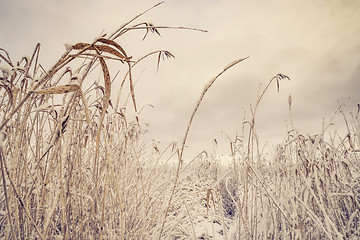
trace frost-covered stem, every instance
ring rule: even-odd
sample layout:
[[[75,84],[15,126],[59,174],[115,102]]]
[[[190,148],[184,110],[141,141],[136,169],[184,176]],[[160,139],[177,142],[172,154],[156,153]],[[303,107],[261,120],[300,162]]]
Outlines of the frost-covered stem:
[[[276,77],[275,76],[271,78],[269,82],[265,88],[262,92],[260,96],[258,97],[254,110],[254,116],[260,103],[265,93],[271,84],[272,82]]]
[[[316,185],[316,188],[318,188],[318,193],[316,194],[313,189],[310,185],[308,180],[306,178],[302,172],[300,172],[303,179],[309,190],[309,191],[319,208],[319,211],[322,213],[325,226],[326,226],[326,231],[324,227],[322,227],[324,232],[328,234],[331,230],[336,232],[336,234],[335,235],[341,238],[341,233],[338,232],[337,228],[331,220],[327,213],[326,208],[325,210],[324,205],[325,205],[322,199],[320,191],[320,186],[317,174],[315,171],[315,174],[314,181]],[[312,215],[315,216],[314,212]],[[309,209],[306,210],[310,211]]]
[[[252,142],[251,147],[252,145],[251,149],[253,150],[253,139],[255,135],[255,123],[256,113],[259,105],[264,95],[269,87],[273,81],[273,80],[277,79],[278,82],[279,75],[283,78],[283,75],[279,74],[275,76],[271,78],[269,82],[260,95],[257,99],[254,110],[252,112],[252,120],[250,124],[250,129],[248,142],[248,156],[250,153],[250,145],[249,143]],[[286,77],[285,74],[284,76]],[[251,156],[253,156],[252,154]]]
[[[0,142],[0,164],[2,176],[4,192],[6,206],[7,212],[7,216],[10,227],[11,232],[12,234],[12,238],[16,240],[16,236],[12,220],[11,215],[11,213],[9,203],[9,198],[7,194],[7,189],[6,185],[5,174],[4,170],[3,161],[5,161],[4,157],[3,150],[2,142]],[[19,235],[18,234],[17,238],[20,239]]]
[[[189,217],[189,221],[190,221],[193,233],[194,239],[196,239],[196,234],[193,221],[189,211],[187,205],[185,201],[183,201],[183,202],[185,206],[186,211]]]
[[[109,183],[110,171],[110,151],[109,144],[106,138],[105,139],[106,157],[106,164],[105,162],[106,170],[104,187],[103,191],[104,191],[103,195],[102,210],[101,220],[100,227],[100,240],[103,239],[104,226],[105,216],[105,210],[107,191]]]
[[[283,216],[292,228],[293,227],[294,227],[293,223],[291,221],[286,215],[282,208],[280,206],[275,200],[275,199],[265,185],[261,180],[259,176],[252,166],[251,166],[249,162],[245,160],[249,168],[254,174],[261,185],[267,194],[268,196],[275,205],[279,210]]]
[[[178,164],[176,173],[175,182],[172,190],[167,208],[165,212],[164,219],[161,228],[160,232],[159,239],[161,239],[161,237],[169,210],[171,205],[173,196],[175,192],[177,185],[180,171],[183,161],[182,156],[183,158],[183,153],[185,146],[188,134],[194,117],[205,95],[208,90],[213,84],[217,79],[219,77],[225,72],[232,67],[248,58],[249,57],[247,57],[234,61],[224,68],[217,76],[210,80],[206,86],[204,88],[197,103],[195,108],[190,118],[184,138],[182,144],[180,151],[178,160]]]
[[[249,189],[248,183],[249,181],[250,172],[254,172],[256,174],[253,169],[249,169],[250,165],[255,163],[254,158],[254,149],[255,145],[258,156],[260,155],[257,137],[255,130],[255,125],[256,113],[259,105],[264,95],[273,81],[273,80],[278,79],[279,75],[275,75],[277,76],[272,77],[264,89],[258,97],[254,108],[252,111],[252,119],[250,123],[249,121],[250,126],[247,145],[247,158],[248,164],[245,183],[244,188],[244,200],[245,210],[244,208],[245,215],[249,215],[248,222],[250,227],[251,237],[256,236],[257,222],[256,223],[257,209],[256,210],[257,203],[256,192],[258,188],[258,182],[255,182],[256,187]],[[250,210],[248,208],[250,202],[251,206]]]
[[[306,210],[309,214],[310,216],[313,220],[323,231],[327,236],[329,239],[333,239],[333,237],[331,235],[324,227],[321,223],[321,220],[317,218],[317,217],[309,207],[295,194],[293,194],[293,195]]]
[[[28,217],[35,228],[36,232],[37,232],[39,237],[44,240],[45,239],[40,230],[37,226],[31,215],[29,211],[26,207],[19,193],[9,172],[7,166],[6,161],[3,156],[4,156],[3,151],[0,153],[1,155],[0,159],[1,163],[0,164],[3,172],[4,169],[8,177],[10,183],[16,196],[19,201],[22,208],[24,209],[27,216]]]
[[[102,208],[102,212],[100,226],[100,238],[98,239],[102,240],[103,238],[104,219],[105,215],[105,205],[106,197],[107,185],[107,181],[108,177],[106,175],[106,180],[105,180],[103,197]],[[108,176],[108,173],[107,174]]]
[[[225,72],[232,67],[248,58],[249,57],[246,57],[238,60],[236,60],[223,69],[218,75],[208,82],[208,83],[204,88],[197,103],[188,123],[184,138],[182,143],[182,147],[181,147],[179,160],[182,162],[183,160],[182,158],[187,138],[192,122],[197,111],[205,95],[208,90],[213,84],[217,79],[219,77]]]
[[[63,239],[67,239],[67,232],[66,213],[66,202],[64,190],[64,182],[63,175],[64,177],[63,170],[63,165],[62,146],[61,141],[58,141],[58,150],[60,153],[58,157],[59,157],[59,171],[60,189],[60,196],[61,216],[61,230],[63,238]],[[61,136],[61,130],[60,133],[60,138]]]

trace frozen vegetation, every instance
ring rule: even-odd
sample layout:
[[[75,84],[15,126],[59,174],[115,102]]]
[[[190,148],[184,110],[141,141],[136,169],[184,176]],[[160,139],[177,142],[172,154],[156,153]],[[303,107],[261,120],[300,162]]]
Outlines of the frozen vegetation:
[[[263,154],[256,132],[256,110],[269,87],[280,83],[289,78],[282,74],[275,75],[262,91],[249,118],[244,122],[241,134],[229,142],[231,148],[227,164],[221,164],[223,159],[219,156],[203,153],[191,160],[181,161],[187,136],[191,131],[191,123],[206,92],[220,75],[245,59],[236,60],[207,84],[192,115],[182,145],[170,144],[165,150],[143,140],[146,127],[141,121],[141,114],[134,114],[137,110],[132,71],[145,58],[153,56],[159,61],[164,57],[173,57],[168,51],[157,51],[143,56],[127,56],[126,51],[115,41],[133,29],[140,28],[147,32],[158,33],[156,26],[146,23],[133,25],[125,25],[114,33],[89,43],[67,44],[65,53],[51,69],[46,72],[40,65],[39,44],[30,57],[13,62],[7,51],[0,49],[0,165],[1,172],[0,211],[0,239],[7,239],[356,239],[360,239],[360,137],[359,112],[346,113],[341,106],[335,113],[343,117],[346,130],[344,136],[328,130],[330,123],[324,123],[322,131],[311,134],[301,133],[292,126],[272,157]],[[116,75],[114,83],[122,87],[118,97],[110,98],[112,77]],[[120,74],[110,71],[108,65],[112,61],[122,62]],[[100,73],[102,77],[89,78]]]

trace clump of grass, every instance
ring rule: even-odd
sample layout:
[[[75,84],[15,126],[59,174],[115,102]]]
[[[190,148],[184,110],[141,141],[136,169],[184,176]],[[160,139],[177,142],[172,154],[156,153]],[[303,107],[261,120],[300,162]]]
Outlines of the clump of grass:
[[[250,239],[337,239],[341,238],[354,239],[360,237],[359,218],[359,187],[357,179],[360,177],[358,156],[359,146],[358,116],[350,115],[352,125],[348,123],[349,116],[343,115],[348,130],[346,136],[342,137],[337,133],[329,134],[329,127],[333,123],[323,124],[322,131],[314,135],[304,134],[295,129],[291,118],[291,128],[285,141],[278,145],[274,156],[270,159],[264,155],[258,143],[258,137],[255,126],[256,112],[258,106],[269,86],[275,79],[279,90],[279,80],[289,78],[282,74],[273,77],[258,98],[255,107],[252,111],[251,121],[244,121],[242,135],[237,137],[230,143],[233,166],[228,178],[232,183],[220,186],[220,192],[237,216],[237,226],[230,231],[231,240],[241,238]],[[290,117],[292,100],[289,96],[289,103]],[[343,112],[340,106],[336,113]]]
[[[1,70],[0,89],[1,93],[0,106],[1,117],[0,122],[1,141],[0,150],[2,189],[0,196],[1,223],[0,227],[1,237],[8,239],[28,239],[35,238],[44,239],[60,237],[64,239],[147,239],[160,232],[158,221],[162,217],[167,206],[165,198],[171,194],[166,185],[173,179],[164,179],[160,173],[163,169],[156,154],[146,156],[146,149],[150,147],[140,140],[145,130],[138,118],[133,70],[143,59],[157,55],[158,67],[161,59],[174,56],[168,51],[156,51],[145,55],[136,60],[115,41],[124,37],[127,32],[135,30],[145,30],[145,38],[149,32],[159,34],[159,27],[148,23],[135,23],[133,22],[160,3],[135,17],[110,35],[102,35],[91,43],[79,43],[66,46],[66,51],[49,71],[45,71],[39,62],[40,44],[37,45],[31,57],[24,57],[18,63],[13,62],[6,50],[0,48]],[[135,117],[129,118],[127,101],[119,96],[127,94],[131,96]],[[124,74],[111,75],[110,61],[122,62],[119,72]],[[120,89],[115,102],[111,100],[113,82],[119,82]],[[101,69],[101,81],[92,82]],[[130,87],[127,93],[123,88],[127,82]]]
[[[225,239],[340,239],[357,239],[360,235],[359,221],[360,217],[359,206],[360,202],[359,193],[359,151],[360,147],[359,134],[359,113],[346,115],[341,105],[334,115],[342,114],[347,132],[343,137],[338,132],[331,133],[329,129],[332,123],[323,123],[323,130],[316,134],[304,134],[295,129],[292,118],[290,129],[284,141],[278,145],[274,155],[269,158],[259,144],[258,135],[256,131],[256,112],[261,101],[271,85],[276,83],[278,92],[280,81],[290,78],[283,74],[278,74],[271,79],[264,89],[260,91],[254,108],[251,108],[251,120],[244,120],[241,135],[237,135],[234,140],[230,140],[230,154],[233,164],[225,166],[219,165],[220,157],[215,155],[201,154],[184,167],[193,175],[187,178],[194,182],[191,189],[195,189],[203,197],[193,201],[204,204],[196,206],[203,212],[205,219],[211,219],[211,226],[215,229],[219,224],[223,228],[214,232],[201,235],[195,233],[191,234],[192,228],[197,229],[188,223],[188,236],[207,238],[216,236]],[[185,135],[185,141],[190,128],[191,122],[208,87],[205,87],[193,113]],[[202,226],[207,224],[199,219],[196,213],[186,210],[194,222],[198,221]],[[186,181],[180,176],[177,189],[183,187]],[[291,113],[292,98],[288,98],[290,117]]]

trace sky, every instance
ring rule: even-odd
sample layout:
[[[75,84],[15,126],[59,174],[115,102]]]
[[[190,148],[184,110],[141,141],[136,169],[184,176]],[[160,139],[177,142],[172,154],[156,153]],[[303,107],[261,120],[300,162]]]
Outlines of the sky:
[[[356,111],[356,104],[360,102],[360,0],[266,0],[168,0],[140,18],[137,22],[149,22],[159,26],[179,26],[203,29],[208,32],[170,29],[159,29],[161,36],[150,35],[142,42],[143,32],[133,32],[123,36],[119,42],[134,60],[149,52],[162,49],[172,53],[176,57],[162,62],[157,72],[155,58],[144,63],[135,76],[139,80],[135,88],[139,108],[152,104],[154,108],[145,108],[140,115],[141,121],[149,123],[149,140],[156,139],[160,148],[164,148],[173,141],[181,143],[191,114],[205,85],[234,60],[249,56],[245,61],[230,69],[218,79],[206,94],[194,119],[188,139],[187,157],[192,157],[204,150],[213,154],[213,138],[218,142],[217,151],[220,155],[229,153],[229,138],[233,139],[241,130],[244,119],[250,120],[250,105],[254,106],[258,95],[259,83],[264,87],[272,77],[279,73],[289,76],[291,80],[280,81],[280,92],[272,85],[265,95],[259,107],[256,120],[257,132],[262,143],[276,144],[285,138],[289,121],[288,96],[292,96],[292,118],[296,129],[303,133],[317,134],[321,129],[323,118],[327,122],[341,103],[346,104],[347,111]],[[7,1],[0,0],[0,48],[6,48],[14,62],[25,55],[30,57],[37,43],[41,43],[40,62],[49,69],[65,50],[64,43],[91,42],[103,32],[111,33],[134,16],[156,4],[159,1],[90,0],[64,1],[18,0]],[[114,84],[113,92],[119,87]]]

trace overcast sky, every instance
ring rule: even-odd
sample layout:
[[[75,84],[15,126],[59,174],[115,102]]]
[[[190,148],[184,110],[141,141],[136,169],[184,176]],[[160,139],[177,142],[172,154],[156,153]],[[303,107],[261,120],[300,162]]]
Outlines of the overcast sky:
[[[282,81],[279,94],[275,84],[269,89],[260,106],[257,118],[258,133],[262,141],[281,141],[286,134],[286,123],[289,119],[288,98],[290,93],[293,99],[292,108],[295,127],[304,133],[316,134],[321,128],[322,118],[329,119],[339,105],[338,101],[345,103],[349,110],[356,110],[356,103],[360,102],[360,0],[304,0],[300,1],[278,0],[168,0],[163,4],[142,17],[138,22],[148,22],[163,26],[181,26],[205,29],[208,33],[180,30],[160,29],[161,37],[153,35],[142,41],[143,32],[133,33],[123,37],[119,42],[134,59],[154,50],[165,49],[177,57],[164,62],[156,72],[156,58],[141,67],[144,71],[135,89],[139,107],[152,104],[154,109],[145,109],[139,118],[150,124],[150,138],[155,138],[161,142],[161,148],[173,141],[181,142],[190,116],[202,90],[208,81],[232,61],[246,56],[250,58],[231,69],[218,79],[206,95],[194,120],[189,137],[188,157],[207,149],[211,154],[213,138],[223,145],[218,151],[228,153],[228,142],[223,132],[233,138],[241,127],[245,110],[246,118],[250,118],[249,106],[255,103],[259,84],[265,85],[277,73],[287,74],[292,81]],[[139,13],[157,3],[159,1],[89,0],[49,0],[45,1],[37,0],[0,0],[0,47],[6,49],[14,62],[24,55],[31,55],[37,42],[41,42],[41,61],[48,69],[65,50],[64,43],[91,42],[104,30],[109,33]],[[114,92],[118,86],[113,86]]]

